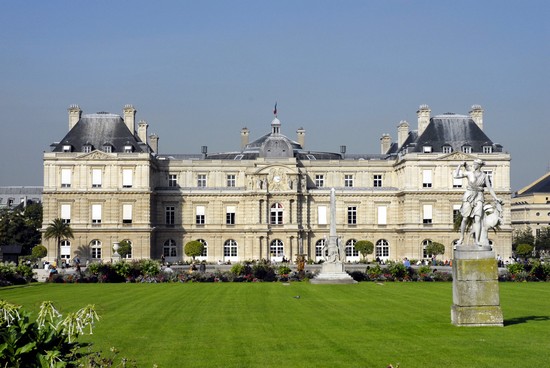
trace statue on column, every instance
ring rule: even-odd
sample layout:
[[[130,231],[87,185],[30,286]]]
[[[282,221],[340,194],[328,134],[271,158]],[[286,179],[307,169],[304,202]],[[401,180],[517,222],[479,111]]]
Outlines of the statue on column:
[[[469,222],[472,222],[472,233],[474,237],[474,245],[481,246],[489,246],[488,235],[488,230],[493,227],[497,226],[501,221],[502,201],[496,196],[489,178],[481,169],[484,164],[483,160],[477,159],[470,165],[465,162],[457,167],[453,174],[456,179],[467,178],[467,187],[463,197],[462,204],[460,211],[462,218],[460,229],[461,236],[457,243],[457,247],[463,245],[465,238],[465,233]],[[488,191],[494,200],[494,204],[485,204],[484,191]],[[464,166],[464,170],[460,169]]]

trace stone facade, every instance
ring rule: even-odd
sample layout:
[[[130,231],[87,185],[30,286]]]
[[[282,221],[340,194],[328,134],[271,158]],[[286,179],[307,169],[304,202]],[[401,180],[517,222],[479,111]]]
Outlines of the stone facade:
[[[237,152],[208,154],[205,146],[202,154],[163,155],[157,151],[158,136],[147,137],[145,122],[139,122],[139,130],[132,131],[129,119],[134,124],[135,109],[128,104],[124,109],[124,118],[111,114],[82,115],[77,105],[69,108],[69,133],[44,156],[44,230],[55,217],[70,222],[75,238],[66,240],[62,253],[67,258],[79,254],[81,259],[110,261],[113,243],[126,239],[132,242],[132,259],[165,257],[168,262],[189,260],[182,251],[188,241],[201,239],[207,247],[202,259],[209,262],[246,260],[264,258],[276,260],[293,259],[298,252],[313,260],[322,259],[320,246],[329,235],[329,190],[335,187],[337,202],[336,216],[337,232],[346,246],[347,261],[354,262],[361,259],[352,246],[354,241],[366,239],[376,244],[376,255],[383,259],[421,259],[427,257],[422,250],[429,240],[445,244],[446,252],[440,259],[451,259],[453,243],[460,237],[453,229],[453,220],[461,201],[465,183],[454,181],[451,173],[459,163],[479,158],[486,162],[484,169],[490,172],[496,194],[510,204],[510,156],[481,133],[483,141],[478,145],[475,137],[461,137],[461,142],[440,142],[441,138],[426,142],[434,133],[433,125],[451,124],[451,129],[473,130],[464,124],[476,124],[471,117],[448,115],[430,118],[430,109],[424,104],[419,111],[419,131],[410,131],[406,122],[399,123],[398,143],[385,134],[381,142],[381,154],[345,154],[345,146],[339,154],[305,150],[305,129],[299,128],[296,142],[283,135],[281,122],[276,118],[271,122],[271,132],[249,144],[249,129],[241,129],[241,142],[236,140]],[[511,255],[510,207],[505,205],[504,224],[499,232],[489,235],[497,253],[504,257]],[[55,252],[55,240],[44,241],[53,260]]]
[[[512,199],[511,215],[512,221],[512,226],[514,230],[523,230],[529,227],[535,237],[542,228],[550,226],[550,173],[546,173],[545,175],[518,191]]]

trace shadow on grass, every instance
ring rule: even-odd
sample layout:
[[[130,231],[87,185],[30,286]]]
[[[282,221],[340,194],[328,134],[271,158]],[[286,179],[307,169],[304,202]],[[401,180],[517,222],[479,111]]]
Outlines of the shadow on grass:
[[[504,327],[508,326],[518,324],[526,323],[530,321],[548,321],[550,320],[550,316],[528,316],[524,317],[520,317],[506,320],[504,320]]]

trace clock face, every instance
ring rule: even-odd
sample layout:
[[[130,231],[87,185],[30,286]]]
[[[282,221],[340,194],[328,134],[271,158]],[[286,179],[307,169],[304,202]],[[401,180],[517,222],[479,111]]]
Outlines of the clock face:
[[[282,181],[281,180],[280,176],[275,176],[274,179],[274,181],[278,183],[278,182]]]

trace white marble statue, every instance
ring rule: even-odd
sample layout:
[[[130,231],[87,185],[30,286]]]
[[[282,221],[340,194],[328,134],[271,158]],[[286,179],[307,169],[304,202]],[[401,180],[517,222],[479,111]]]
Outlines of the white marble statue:
[[[474,245],[480,246],[489,246],[488,230],[498,225],[501,221],[502,201],[496,196],[489,178],[481,169],[484,164],[483,160],[477,159],[470,165],[465,162],[458,166],[452,175],[456,178],[467,178],[467,184],[466,190],[463,196],[462,204],[460,211],[463,218],[460,229],[461,235],[456,246],[467,245],[471,244],[465,244],[465,234],[469,219],[472,219],[472,232],[474,239]],[[486,204],[484,194],[486,189],[494,200],[494,205]],[[464,166],[464,170],[460,169]]]

